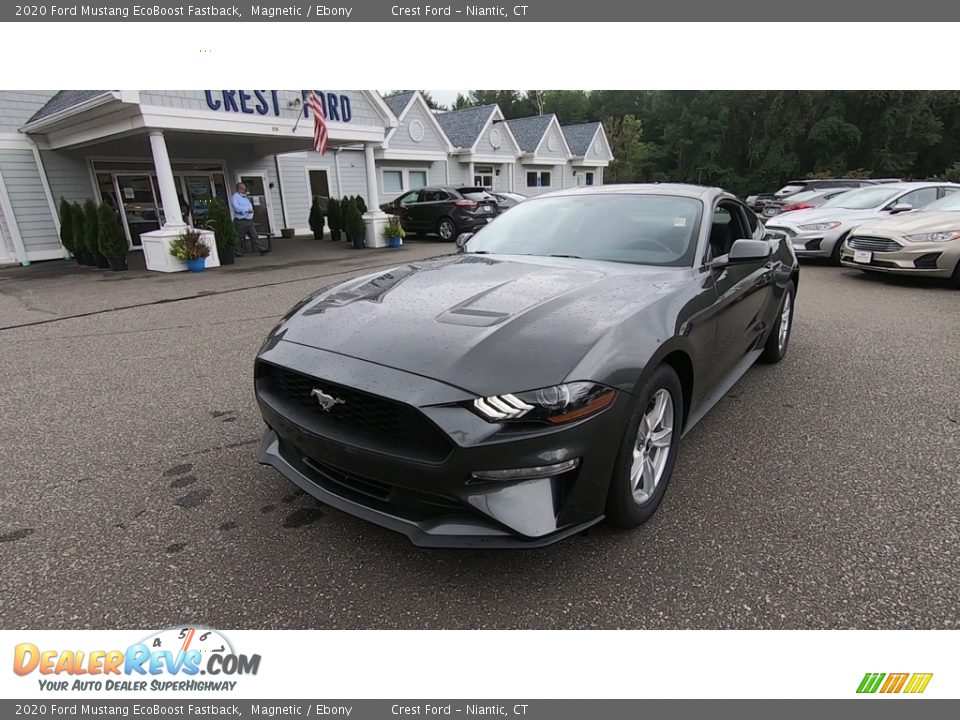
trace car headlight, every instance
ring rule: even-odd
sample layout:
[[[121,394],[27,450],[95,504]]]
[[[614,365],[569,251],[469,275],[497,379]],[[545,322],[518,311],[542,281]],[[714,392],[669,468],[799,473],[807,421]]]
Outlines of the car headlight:
[[[842,222],[836,221],[831,221],[827,222],[816,223],[798,226],[800,230],[809,231],[825,231],[834,229],[840,226]]]
[[[488,422],[507,422],[514,421],[547,423],[556,425],[575,421],[600,412],[612,404],[618,391],[605,386],[589,382],[574,382],[525,392],[504,394],[478,398],[470,403],[470,407]]]
[[[943,231],[919,234],[907,235],[903,236],[905,240],[916,243],[935,242],[945,242],[960,239],[960,230],[954,230],[952,231]]]

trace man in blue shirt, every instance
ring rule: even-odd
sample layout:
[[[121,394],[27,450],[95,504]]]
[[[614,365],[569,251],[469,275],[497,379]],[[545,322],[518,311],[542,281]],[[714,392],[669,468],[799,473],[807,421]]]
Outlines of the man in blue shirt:
[[[246,238],[250,239],[252,247],[258,250],[261,257],[270,251],[265,243],[261,240],[255,229],[253,219],[253,206],[244,183],[240,182],[236,186],[236,190],[231,199],[235,223],[241,246]]]

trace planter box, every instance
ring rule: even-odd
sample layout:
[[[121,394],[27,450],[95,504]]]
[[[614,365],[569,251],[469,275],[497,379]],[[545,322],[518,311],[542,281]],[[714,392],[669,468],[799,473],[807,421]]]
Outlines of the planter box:
[[[171,241],[180,235],[185,228],[170,228],[164,227],[159,230],[141,234],[141,239],[146,269],[159,272],[182,272],[187,270],[186,262],[175,259],[169,251]],[[205,241],[211,249],[211,253],[206,259],[205,268],[219,267],[220,263],[213,232],[208,230],[199,230]]]

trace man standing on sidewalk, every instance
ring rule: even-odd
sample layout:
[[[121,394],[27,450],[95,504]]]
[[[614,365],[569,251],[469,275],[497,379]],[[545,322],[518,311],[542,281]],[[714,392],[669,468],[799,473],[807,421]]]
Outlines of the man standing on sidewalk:
[[[250,238],[251,246],[257,250],[262,257],[270,251],[259,237],[255,229],[253,219],[253,205],[250,199],[245,185],[241,182],[236,184],[236,191],[233,195],[231,201],[237,231],[242,247],[245,239]]]

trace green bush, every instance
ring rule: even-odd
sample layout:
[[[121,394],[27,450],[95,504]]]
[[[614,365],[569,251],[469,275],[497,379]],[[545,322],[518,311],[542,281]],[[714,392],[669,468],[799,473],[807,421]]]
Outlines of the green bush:
[[[355,198],[356,204],[359,211],[362,214],[367,213],[368,209],[362,196],[358,195]]]
[[[125,257],[128,252],[128,244],[118,219],[112,208],[105,204],[101,204],[98,209],[98,251],[106,257]]]
[[[171,255],[177,259],[182,261],[199,259],[208,257],[210,253],[210,248],[205,242],[200,232],[191,228],[187,228],[183,233],[171,241],[169,250]]]
[[[209,209],[205,226],[214,232],[218,253],[222,254],[226,251],[234,249],[238,243],[238,237],[235,226],[228,207],[223,201],[216,199],[209,203]]]
[[[327,218],[332,240],[340,240],[340,235],[343,228],[341,202],[332,197],[328,202],[328,218]]]
[[[59,209],[60,227],[60,237],[61,243],[66,250],[74,255],[76,248],[74,236],[75,231],[72,207],[65,199],[61,197]]]
[[[83,207],[77,202],[69,205],[69,213],[71,217],[74,248],[70,251],[77,255],[87,252],[86,245],[86,217]],[[63,207],[60,211],[63,212]]]
[[[99,235],[99,217],[96,203],[91,199],[87,199],[83,206],[84,220],[83,224],[84,228],[84,250],[92,254],[98,251]]]
[[[324,217],[321,205],[321,197],[314,195],[308,220],[309,225],[316,239],[322,238],[324,226]]]
[[[348,239],[352,242],[363,241],[365,236],[365,226],[360,209],[355,201],[351,201],[345,215],[345,222]]]

